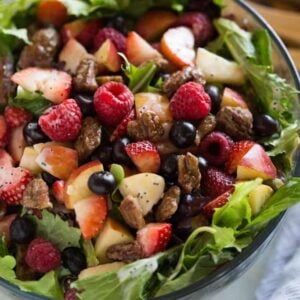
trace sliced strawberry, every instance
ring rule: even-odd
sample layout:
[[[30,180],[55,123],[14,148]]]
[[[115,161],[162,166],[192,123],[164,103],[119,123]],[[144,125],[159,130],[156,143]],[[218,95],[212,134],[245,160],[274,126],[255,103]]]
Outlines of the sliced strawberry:
[[[17,216],[17,214],[11,214],[4,217],[0,221],[0,236],[4,235],[5,237],[5,241],[9,244],[11,239],[10,236],[10,228],[11,224],[15,219]]]
[[[54,69],[43,69],[34,67],[30,67],[22,70],[14,74],[11,79],[14,83],[18,84],[25,89],[31,92],[41,92],[45,98],[55,103],[60,103],[69,97],[72,81],[71,76],[65,72]]]
[[[0,166],[3,167],[13,167],[13,163],[14,163],[12,158],[5,150],[0,148]]]
[[[111,136],[110,137],[110,142],[112,142],[112,143],[118,139],[126,135],[127,131],[127,126],[129,122],[135,119],[135,110],[132,110],[127,117],[124,118],[121,122],[116,128],[113,132]]]
[[[125,148],[126,152],[130,158],[136,166],[140,172],[144,172],[157,173],[160,167],[160,156],[157,149],[155,145],[148,141],[139,141],[139,142],[127,144]]]
[[[147,61],[148,61],[162,57],[160,53],[155,49],[145,40],[139,35],[135,32],[131,31],[128,35],[126,46],[126,55],[129,61],[133,64],[137,66]]]
[[[74,206],[76,218],[83,236],[85,240],[89,240],[96,236],[102,228],[104,224],[107,214],[108,209],[107,204],[107,200],[105,196],[92,195],[90,197],[77,202]]]
[[[88,22],[87,22],[84,27],[81,31],[76,37],[77,40],[83,45],[88,48],[91,48],[93,45],[94,38],[99,30],[102,26],[102,22],[99,20],[93,20]]]
[[[8,151],[16,163],[20,162],[21,159],[25,148],[26,146],[26,142],[23,134],[23,130],[24,126],[19,126],[21,127],[13,128],[11,129],[9,137]]]
[[[7,145],[8,141],[8,127],[5,120],[4,116],[0,115],[0,148],[5,147]]]
[[[12,128],[18,127],[24,125],[29,122],[32,118],[32,114],[24,109],[22,108],[15,107],[11,106],[7,106],[5,109],[4,114],[5,120],[7,125]]]
[[[168,244],[171,238],[172,232],[172,225],[168,223],[152,223],[148,224],[137,232],[137,240],[143,248],[144,257],[148,257],[157,253],[164,250]]]
[[[56,200],[61,203],[64,204],[64,197],[65,181],[63,180],[57,180],[52,184],[51,189],[53,195]]]

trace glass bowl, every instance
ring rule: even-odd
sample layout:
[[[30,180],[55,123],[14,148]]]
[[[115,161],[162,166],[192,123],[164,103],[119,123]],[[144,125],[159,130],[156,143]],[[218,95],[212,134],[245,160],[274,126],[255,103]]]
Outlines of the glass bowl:
[[[252,244],[245,249],[231,261],[220,267],[208,276],[196,282],[185,288],[167,295],[156,298],[154,300],[190,299],[192,294],[199,293],[203,296],[215,291],[231,283],[247,270],[258,258],[266,248],[276,233],[279,224],[285,214],[283,213],[271,222],[257,235]],[[244,25],[248,28],[266,28],[272,38],[273,58],[276,72],[289,81],[296,89],[300,90],[300,81],[297,70],[285,46],[274,30],[270,26],[251,6],[242,0],[225,0],[226,6],[222,15],[233,15],[238,22]],[[22,292],[19,288],[0,278],[0,286],[7,289],[21,299],[39,300],[48,299],[48,298],[31,293]],[[297,158],[298,165],[293,173],[300,174],[300,164]],[[298,111],[300,116],[300,109]]]

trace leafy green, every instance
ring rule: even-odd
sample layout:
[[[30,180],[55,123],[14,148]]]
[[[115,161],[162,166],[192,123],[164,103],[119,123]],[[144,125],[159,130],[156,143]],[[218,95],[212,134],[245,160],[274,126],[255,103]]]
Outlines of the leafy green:
[[[124,178],[125,177],[125,173],[123,168],[121,165],[117,164],[112,164],[110,168],[110,171],[113,175],[116,181],[116,186],[114,190],[111,195],[111,197],[112,201],[116,202],[120,202],[121,199],[119,195],[118,188],[120,184]]]
[[[27,30],[23,28],[22,29],[12,28],[7,28],[9,29],[4,28],[0,28],[0,32],[5,35],[16,37],[18,39],[19,39],[28,44],[30,44],[29,38],[28,37]]]
[[[83,248],[87,261],[88,268],[89,267],[93,267],[98,265],[99,263],[99,262],[96,256],[95,249],[94,245],[93,245],[92,241],[88,240],[84,240],[82,244]]]
[[[90,5],[86,2],[88,1],[78,0],[58,0],[61,2],[67,7],[68,13],[69,15],[80,16],[84,16],[88,15],[90,10]]]
[[[5,235],[1,235],[0,238],[0,257],[4,257],[4,256],[8,255],[8,251],[7,244],[5,240]]]
[[[252,41],[254,45],[256,52],[257,64],[272,68],[272,49],[271,40],[269,35],[266,29],[257,29],[252,32]]]

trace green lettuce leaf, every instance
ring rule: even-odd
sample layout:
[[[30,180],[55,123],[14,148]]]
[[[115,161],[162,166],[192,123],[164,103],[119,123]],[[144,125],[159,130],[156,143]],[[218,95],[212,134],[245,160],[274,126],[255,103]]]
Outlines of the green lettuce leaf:
[[[117,164],[112,164],[110,168],[110,171],[113,175],[116,181],[116,187],[112,193],[111,196],[111,200],[114,202],[119,203],[122,199],[122,197],[120,197],[120,194],[118,190],[120,184],[124,178],[125,177],[125,173],[123,168],[121,165]]]
[[[8,255],[8,251],[7,244],[5,240],[5,236],[3,235],[1,235],[0,238],[0,257],[4,257],[4,256]]]
[[[90,8],[90,4],[86,2],[88,1],[78,0],[58,0],[61,2],[67,7],[68,13],[69,15],[78,16],[86,16],[89,14]]]
[[[254,45],[256,52],[256,54],[257,64],[267,66],[265,67],[270,67],[270,71],[272,68],[272,49],[271,40],[267,30],[263,29],[257,29],[252,32],[252,41]]]
[[[97,256],[96,258],[95,248],[92,242],[93,241],[88,240],[84,240],[82,244],[83,249],[87,260],[87,263],[88,267],[93,267],[98,265],[99,263]]]
[[[28,36],[27,30],[23,28],[19,29],[15,28],[0,28],[0,32],[4,35],[11,36],[16,38],[28,44],[30,44],[30,42]]]

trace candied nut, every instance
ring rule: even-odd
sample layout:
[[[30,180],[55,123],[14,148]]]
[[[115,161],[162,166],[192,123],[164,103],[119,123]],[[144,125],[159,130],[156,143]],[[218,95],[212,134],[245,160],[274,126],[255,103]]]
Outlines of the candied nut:
[[[108,82],[112,82],[110,81],[116,82],[123,83],[124,81],[122,76],[114,75],[110,76],[98,76],[96,79],[97,83],[100,85],[102,85]]]
[[[198,126],[196,133],[195,142],[195,143],[197,146],[199,145],[202,138],[213,131],[216,127],[217,124],[215,116],[211,114],[210,113],[207,117],[202,120]]]
[[[178,206],[180,199],[180,194],[181,192],[179,187],[177,186],[173,186],[168,189],[168,191],[164,194],[163,198],[156,211],[156,221],[161,222],[165,221],[169,219],[174,215],[178,208]]]
[[[132,241],[134,242],[130,242],[118,244],[113,245],[108,248],[106,252],[106,257],[111,260],[116,261],[120,261],[128,263],[135,261],[139,259],[143,258],[143,251],[141,245],[136,241]]]
[[[83,122],[80,133],[75,143],[75,149],[77,150],[79,158],[82,160],[86,158],[100,145],[101,141],[101,126],[97,120],[96,118],[90,117],[86,117]]]
[[[51,202],[50,203],[49,193],[49,189],[47,185],[43,180],[39,178],[35,178],[27,185],[24,191],[22,199],[22,205],[27,208],[33,209],[37,209],[52,208],[53,206]]]
[[[234,139],[239,140],[247,139],[251,139],[252,128],[253,124],[253,117],[251,112],[247,109],[239,107],[234,107],[224,106],[218,113],[216,117],[217,127],[221,130],[226,133]]]
[[[201,174],[200,171],[198,164],[199,164],[197,157],[192,154],[189,152],[185,155],[180,155],[178,161],[178,182],[179,184],[182,188],[185,193],[190,193],[195,189],[199,189],[200,187]]]
[[[14,63],[13,58],[9,55],[1,55],[0,58],[0,106],[5,105],[7,104],[8,100],[12,95],[13,94],[15,89],[15,85],[10,79],[14,72]]]
[[[167,60],[161,56],[157,56],[157,57],[151,59],[144,62],[140,65],[139,66],[139,67],[143,67],[150,63],[151,63],[155,64],[158,68],[164,70],[169,68],[169,64],[168,60]]]
[[[142,209],[138,201],[138,199],[129,195],[124,198],[121,203],[119,209],[126,223],[131,227],[137,229],[144,227],[146,223],[145,222]]]
[[[141,114],[139,119],[135,120],[129,122],[127,126],[127,131],[128,135],[136,141],[148,140],[152,142],[156,142],[161,141],[164,136],[165,131],[163,125],[163,124],[160,119],[154,112],[150,111],[146,111]]]

